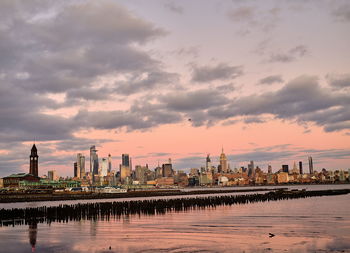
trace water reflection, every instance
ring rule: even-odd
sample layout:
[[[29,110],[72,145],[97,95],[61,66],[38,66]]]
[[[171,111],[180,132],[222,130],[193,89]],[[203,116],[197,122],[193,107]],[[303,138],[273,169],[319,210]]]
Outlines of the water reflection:
[[[37,228],[38,230],[37,224],[39,224],[35,221],[34,221],[29,224],[29,240],[32,250],[32,252],[35,252],[35,249],[37,237]]]
[[[252,253],[259,252],[299,252],[303,253],[326,252],[338,253],[343,252],[350,252],[350,194],[341,196],[335,196],[264,203],[257,203],[246,205],[222,206],[214,208],[191,210],[181,212],[150,216],[144,215],[129,215],[121,216],[120,219],[80,221],[74,221],[66,223],[38,224],[30,222],[29,226],[0,227],[0,252],[13,252],[20,253],[29,252],[29,246],[38,253],[43,252],[66,252],[73,253],[94,252],[99,253],[120,252],[228,252]],[[269,233],[276,234],[273,238],[269,238]]]

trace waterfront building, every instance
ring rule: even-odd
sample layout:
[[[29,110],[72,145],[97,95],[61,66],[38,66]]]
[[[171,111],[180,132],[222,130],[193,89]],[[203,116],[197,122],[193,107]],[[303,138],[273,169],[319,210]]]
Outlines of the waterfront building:
[[[190,176],[197,176],[195,177],[199,176],[199,170],[196,168],[191,168],[190,171]]]
[[[174,185],[174,178],[172,177],[160,177],[162,178],[158,178],[154,181],[156,181],[157,185],[164,186],[170,186]]]
[[[289,165],[282,165],[282,172],[289,173]]]
[[[222,147],[222,152],[220,156],[220,172],[225,173],[229,172],[228,171],[227,157],[226,156]]]
[[[302,174],[303,174],[303,166],[302,161],[299,161],[299,173]]]
[[[309,167],[309,173],[312,174],[314,173],[313,162],[313,160],[311,156],[308,157]]]
[[[97,152],[95,145],[94,145],[90,147],[90,171],[92,174],[93,180],[95,177],[95,175],[98,175],[99,165],[98,157]]]
[[[39,157],[37,153],[37,149],[35,144],[34,143],[31,150],[30,159],[30,167],[29,174],[31,174],[37,177],[38,177],[38,157]]]
[[[24,181],[33,182],[39,182],[40,180],[40,178],[32,174],[22,173],[18,173],[16,174],[12,174],[8,176],[3,178],[3,186],[6,187],[18,187],[20,186],[20,182]]]

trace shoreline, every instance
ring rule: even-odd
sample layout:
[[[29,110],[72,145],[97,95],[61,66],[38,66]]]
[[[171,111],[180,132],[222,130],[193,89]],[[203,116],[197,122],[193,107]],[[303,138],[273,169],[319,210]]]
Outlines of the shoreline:
[[[41,194],[22,194],[10,195],[8,194],[0,196],[0,203],[32,202],[51,201],[78,200],[103,199],[133,198],[144,197],[172,196],[195,195],[215,194],[222,193],[230,193],[251,192],[274,191],[284,189],[289,189],[286,187],[281,188],[272,188],[250,189],[232,189],[224,190],[226,189],[218,190],[207,189],[188,191],[173,190],[137,191],[132,191],[124,193],[79,193]]]

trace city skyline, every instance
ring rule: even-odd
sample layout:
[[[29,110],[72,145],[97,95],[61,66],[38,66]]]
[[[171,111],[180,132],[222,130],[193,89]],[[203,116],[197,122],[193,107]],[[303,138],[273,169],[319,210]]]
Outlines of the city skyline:
[[[27,158],[34,139],[39,149],[39,174],[55,170],[61,175],[73,175],[72,163],[80,152],[85,158],[85,171],[89,170],[89,148],[95,146],[101,159],[111,154],[114,167],[122,154],[130,154],[133,165],[156,167],[159,161],[165,162],[171,156],[175,170],[206,166],[206,154],[211,154],[211,164],[217,166],[222,146],[231,168],[246,166],[251,160],[266,170],[270,163],[274,171],[284,163],[293,169],[293,162],[303,161],[304,171],[308,169],[308,156],[312,157],[314,170],[325,168],[332,170],[350,168],[350,56],[349,45],[350,7],[349,1],[238,1],[136,1],[73,1],[61,3],[50,1],[43,3],[27,1],[4,1],[0,3],[0,120],[0,177],[29,170]],[[99,159],[95,159],[95,171],[98,167]]]

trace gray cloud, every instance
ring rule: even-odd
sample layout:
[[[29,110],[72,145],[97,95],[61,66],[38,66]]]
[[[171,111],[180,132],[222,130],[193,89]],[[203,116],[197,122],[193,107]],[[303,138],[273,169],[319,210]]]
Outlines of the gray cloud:
[[[328,74],[326,77],[327,80],[330,85],[336,88],[343,88],[350,87],[350,74],[337,74],[339,75],[333,74]]]
[[[215,66],[204,65],[206,66],[197,66],[195,65],[193,66],[192,81],[199,82],[210,82],[216,80],[224,80],[237,78],[237,77],[242,75],[243,74],[243,70],[242,66],[231,66],[227,64],[223,63],[219,63],[221,64],[219,64]]]
[[[266,122],[264,118],[260,117],[252,116],[248,117],[247,116],[244,120],[244,123],[248,124],[257,123],[262,123]]]
[[[173,12],[180,14],[182,14],[184,11],[183,7],[174,3],[175,2],[166,2],[164,5],[165,8]]]
[[[268,76],[264,78],[260,79],[259,83],[262,84],[268,84],[279,83],[283,83],[284,80],[283,79],[281,75],[272,75]]]
[[[312,122],[324,127],[326,131],[336,131],[349,128],[347,121],[350,120],[348,112],[350,104],[350,97],[348,94],[336,93],[323,88],[318,83],[316,77],[306,76],[301,76],[291,81],[280,89],[274,92],[268,92],[258,95],[253,95],[244,97],[240,97],[221,107],[212,108],[208,110],[208,118],[212,118],[220,120],[238,116],[250,115],[251,116],[265,114],[271,114],[280,119],[296,119],[302,122]],[[331,117],[328,116],[333,113],[336,113]]]
[[[306,55],[309,51],[307,47],[303,45],[299,45],[293,48],[292,48],[286,52],[282,53],[271,53],[268,61],[271,62],[279,62],[286,63],[294,61]]]
[[[171,110],[184,112],[189,111],[202,110],[207,109],[213,106],[226,104],[229,100],[223,95],[219,92],[215,90],[207,89],[203,89],[194,91],[187,92],[183,91],[173,92],[163,95],[159,99],[167,108]]]
[[[127,81],[120,82],[116,82],[113,91],[118,94],[128,95],[142,91],[149,91],[152,89],[166,87],[170,88],[172,84],[175,87],[179,79],[179,75],[174,73],[169,73],[161,71],[157,72],[152,72],[148,73],[146,78],[143,78],[143,73],[134,76]]]
[[[228,16],[231,20],[236,22],[240,22],[244,21],[245,22],[250,21],[248,22],[253,22],[255,16],[255,12],[256,12],[255,8],[246,6],[242,6],[235,9],[233,9],[228,12]]]
[[[346,5],[341,5],[336,7],[332,12],[333,17],[338,21],[345,22],[349,22],[350,20],[350,5],[348,4],[344,4]]]

